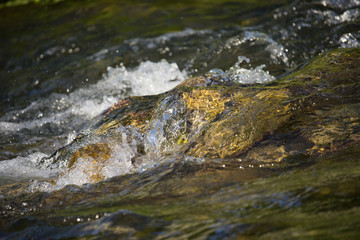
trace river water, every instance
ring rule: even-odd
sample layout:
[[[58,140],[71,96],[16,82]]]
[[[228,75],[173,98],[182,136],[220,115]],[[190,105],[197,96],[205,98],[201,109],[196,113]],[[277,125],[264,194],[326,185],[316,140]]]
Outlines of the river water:
[[[355,146],[339,153],[315,157],[263,164],[221,159],[213,160],[181,156],[177,159],[169,159],[161,164],[154,163],[135,168],[129,164],[129,148],[120,149],[106,180],[99,183],[90,183],[79,175],[65,175],[55,184],[43,184],[62,170],[39,164],[42,158],[50,155],[73,140],[80,133],[96,122],[104,111],[125,97],[156,94],[168,91],[187,78],[205,73],[215,68],[227,71],[235,80],[245,84],[266,83],[277,79],[302,66],[309,59],[325,51],[338,48],[360,47],[360,0],[259,1],[240,0],[196,1],[66,1],[5,1],[0,4],[0,105],[0,239],[144,239],[357,239],[360,235],[360,179],[359,148]]]

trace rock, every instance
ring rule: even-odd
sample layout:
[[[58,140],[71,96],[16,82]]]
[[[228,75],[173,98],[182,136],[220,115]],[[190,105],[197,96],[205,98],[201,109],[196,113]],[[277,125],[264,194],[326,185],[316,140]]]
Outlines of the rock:
[[[339,49],[321,55],[312,60],[309,64],[302,69],[278,81],[279,85],[285,84],[285,87],[293,97],[293,101],[297,102],[295,112],[286,124],[281,127],[272,135],[264,141],[260,142],[242,157],[250,160],[270,162],[276,159],[279,161],[285,159],[310,156],[316,154],[322,154],[345,149],[359,142],[360,126],[360,69],[359,67],[360,51],[359,47],[354,49]],[[275,157],[273,153],[277,153]]]
[[[94,144],[90,144],[84,147],[83,147],[76,151],[70,160],[69,164],[66,167],[70,169],[76,166],[73,165],[78,161],[79,158],[85,159],[90,162],[90,166],[86,173],[90,175],[89,177],[92,182],[96,182],[102,180],[104,180],[104,176],[101,173],[101,169],[106,165],[106,161],[110,158],[112,150],[110,148],[107,144],[101,143],[98,143]]]
[[[122,100],[118,103],[112,106],[104,115],[105,115],[102,120],[93,126],[93,130],[99,135],[108,134],[116,129],[121,125],[124,126],[133,126],[142,133],[145,132],[146,124],[150,119],[155,109],[157,101],[161,96],[161,95],[150,96],[134,97],[130,97]]]
[[[134,132],[128,136],[136,139],[136,156],[146,155],[155,157],[170,155],[177,156],[185,154],[193,157],[210,158],[232,158],[241,156],[248,159],[258,161],[279,161],[290,156],[302,154],[319,154],[344,148],[348,145],[359,141],[360,99],[360,48],[353,49],[339,49],[317,56],[301,69],[277,81],[264,85],[242,85],[231,82],[221,70],[215,70],[207,74],[186,80],[169,92],[154,96],[132,97],[122,100],[107,111],[101,120],[92,127],[90,131],[78,138],[74,142],[57,153],[54,162],[65,161],[70,169],[79,157],[89,158],[104,165],[111,151],[105,142],[125,141],[120,130],[125,127]],[[138,160],[134,157],[133,164]]]
[[[148,130],[146,134],[145,147],[147,153],[168,154],[181,150],[181,152],[197,157],[221,158],[228,157],[233,157],[243,152],[253,145],[256,141],[260,140],[264,134],[272,132],[291,116],[291,103],[286,102],[288,95],[286,89],[269,89],[265,90],[261,88],[245,88],[241,86],[213,86],[209,87],[180,87],[176,88],[160,102],[160,107],[157,108],[149,124]]]

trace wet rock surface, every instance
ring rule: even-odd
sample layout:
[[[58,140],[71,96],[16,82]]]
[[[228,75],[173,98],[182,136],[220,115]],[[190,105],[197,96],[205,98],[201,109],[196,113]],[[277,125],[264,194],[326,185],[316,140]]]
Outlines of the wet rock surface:
[[[122,100],[107,111],[101,120],[92,127],[89,132],[78,137],[69,145],[54,155],[54,164],[64,160],[69,168],[81,157],[90,157],[93,163],[101,162],[102,166],[106,165],[106,160],[101,154],[111,154],[111,149],[105,153],[92,153],[93,144],[107,144],[114,145],[129,141],[136,135],[136,148],[132,163],[136,165],[145,155],[151,158],[163,156],[180,156],[184,155],[203,158],[245,158],[260,162],[279,161],[296,156],[320,154],[345,148],[359,141],[360,70],[358,66],[360,62],[360,49],[340,49],[325,53],[311,60],[305,67],[277,81],[264,85],[244,85],[235,83],[229,80],[223,71],[215,70],[203,75],[186,80],[171,91],[156,96],[132,97]],[[128,134],[128,138],[124,137],[124,130],[137,133]],[[103,178],[93,177],[98,180]]]

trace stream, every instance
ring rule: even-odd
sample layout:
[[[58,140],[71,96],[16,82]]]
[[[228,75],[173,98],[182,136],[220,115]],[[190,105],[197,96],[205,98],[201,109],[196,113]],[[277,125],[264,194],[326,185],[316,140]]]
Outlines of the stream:
[[[216,74],[225,72],[231,80],[244,85],[262,85],[274,82],[305,66],[309,60],[328,50],[360,47],[360,0],[312,0],[300,1],[278,0],[215,0],[144,1],[140,0],[71,1],[67,0],[24,1],[0,1],[0,239],[297,239],[358,239],[360,235],[360,147],[359,142],[341,150],[315,155],[302,155],[262,162],[247,158],[246,154],[231,158],[211,158],[182,155],[155,155],[165,139],[156,139],[150,134],[145,136],[128,127],[121,128],[123,139],[131,139],[131,144],[121,143],[103,173],[103,181],[92,181],[82,172],[89,167],[84,163],[76,172],[64,173],[65,163],[54,164],[43,159],[50,159],[57,150],[73,142],[76,137],[89,131],[113,105],[130,96],[147,96],[167,92],[188,78],[210,73]],[[146,141],[145,153],[141,163],[135,166],[132,161],[138,150],[135,144]],[[353,128],[359,129],[358,120]],[[255,144],[253,154],[257,155]]]

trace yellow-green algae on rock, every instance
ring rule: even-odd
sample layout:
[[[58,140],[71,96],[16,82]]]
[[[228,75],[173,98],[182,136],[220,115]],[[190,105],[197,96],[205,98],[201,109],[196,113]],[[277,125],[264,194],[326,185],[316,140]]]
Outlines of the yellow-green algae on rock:
[[[87,169],[87,173],[91,174],[90,175],[89,177],[91,181],[96,182],[102,180],[104,180],[104,176],[100,173],[101,169],[105,166],[106,162],[110,157],[111,153],[111,149],[110,148],[107,144],[101,143],[97,143],[95,144],[90,144],[77,150],[72,157],[67,167],[69,168],[76,167],[75,165],[74,167],[75,162],[80,158],[87,159],[85,160],[91,161],[92,165],[91,164],[91,169]]]
[[[107,111],[99,122],[93,126],[88,134],[83,135],[59,152],[55,161],[69,161],[68,166],[72,166],[79,157],[91,156],[93,162],[100,161],[102,165],[106,164],[106,160],[101,153],[91,153],[91,149],[98,150],[92,142],[89,146],[83,145],[89,137],[99,136],[98,145],[107,142],[115,144],[122,132],[115,130],[121,127],[129,127],[142,136],[138,146],[138,156],[147,155],[156,157],[170,155],[174,156],[185,155],[208,158],[229,158],[240,157],[264,162],[279,161],[291,155],[304,155],[319,154],[344,148],[359,141],[360,105],[360,48],[352,49],[339,49],[325,53],[313,59],[303,68],[275,82],[265,85],[243,85],[227,81],[212,81],[209,75],[199,76],[186,80],[172,90],[156,96],[132,97],[122,100]],[[111,148],[106,150],[105,156],[111,156]],[[137,159],[135,156],[132,163],[136,164]]]

